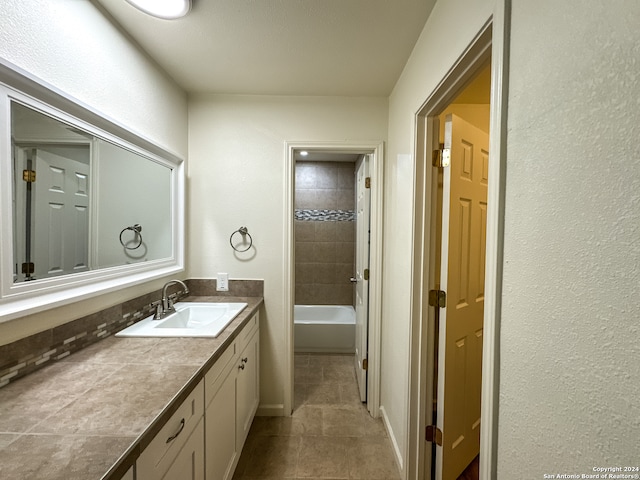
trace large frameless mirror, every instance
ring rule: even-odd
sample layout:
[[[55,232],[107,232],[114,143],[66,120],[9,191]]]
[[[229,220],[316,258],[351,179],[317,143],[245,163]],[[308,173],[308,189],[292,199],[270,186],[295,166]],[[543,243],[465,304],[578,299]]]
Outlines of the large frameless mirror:
[[[182,237],[183,174],[181,160],[158,148],[151,150],[119,137],[104,129],[5,84],[0,83],[1,110],[0,171],[2,218],[0,321],[148,279],[176,272],[183,268]],[[70,103],[68,108],[76,113],[83,110]]]

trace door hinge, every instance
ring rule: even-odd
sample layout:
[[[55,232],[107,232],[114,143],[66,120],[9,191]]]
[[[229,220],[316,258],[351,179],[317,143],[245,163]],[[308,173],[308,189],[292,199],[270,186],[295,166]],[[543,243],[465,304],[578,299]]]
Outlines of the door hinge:
[[[446,308],[446,292],[441,290],[429,290],[429,306],[435,306],[441,308]]]
[[[365,357],[362,361],[362,369],[366,371],[367,369],[368,371],[368,359],[366,358]]]
[[[443,148],[443,149],[434,150],[432,154],[432,165],[437,168],[441,168],[448,167],[450,164],[451,150]]]
[[[435,443],[441,447],[443,443],[443,433],[438,427],[431,425],[427,425],[425,431],[425,440],[429,442]]]
[[[22,263],[21,268],[23,274],[32,275],[35,271],[35,266],[33,262],[24,262],[26,263]]]
[[[363,276],[364,280],[369,280],[370,274],[369,269],[365,269],[363,273]]]
[[[36,181],[36,172],[33,170],[26,169],[28,170],[23,170],[23,179],[25,182],[32,183]]]
[[[371,177],[366,177],[365,180],[365,188],[371,188]]]

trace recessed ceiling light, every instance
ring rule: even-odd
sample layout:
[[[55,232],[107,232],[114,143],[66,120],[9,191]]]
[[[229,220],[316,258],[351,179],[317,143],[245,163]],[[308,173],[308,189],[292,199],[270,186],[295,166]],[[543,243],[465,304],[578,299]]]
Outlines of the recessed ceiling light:
[[[184,16],[191,10],[191,0],[125,0],[129,3],[140,10],[150,15],[164,19],[176,19]]]
[[[306,151],[300,151],[299,154],[300,152],[300,156],[307,156],[308,154],[308,152]]]

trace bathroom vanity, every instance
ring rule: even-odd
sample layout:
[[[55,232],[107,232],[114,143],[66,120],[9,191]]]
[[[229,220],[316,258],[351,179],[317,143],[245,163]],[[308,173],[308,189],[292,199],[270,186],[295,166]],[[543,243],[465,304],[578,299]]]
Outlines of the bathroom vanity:
[[[107,338],[0,390],[0,478],[84,479],[128,480],[192,478],[218,480],[231,478],[235,469],[259,401],[259,310],[263,302],[262,297],[232,298],[247,303],[247,307],[215,338]],[[206,302],[229,301],[231,297],[189,297],[190,301]]]

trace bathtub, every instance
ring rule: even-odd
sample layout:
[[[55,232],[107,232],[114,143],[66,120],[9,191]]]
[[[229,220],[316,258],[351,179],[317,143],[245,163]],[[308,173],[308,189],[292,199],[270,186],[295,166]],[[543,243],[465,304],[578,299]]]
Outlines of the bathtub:
[[[317,305],[294,305],[294,352],[348,353],[355,353],[355,309],[351,306]]]

